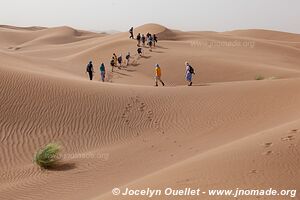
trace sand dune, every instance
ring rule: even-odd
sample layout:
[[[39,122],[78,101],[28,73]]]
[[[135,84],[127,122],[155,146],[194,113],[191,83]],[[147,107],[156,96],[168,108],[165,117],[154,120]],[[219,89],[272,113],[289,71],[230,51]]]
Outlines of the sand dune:
[[[157,47],[151,52],[146,48],[144,57],[140,58],[136,55],[136,41],[128,39],[128,33],[118,33],[110,35],[87,32],[73,29],[69,27],[45,28],[36,27],[22,28],[7,26],[0,26],[0,112],[0,200],[39,200],[43,199],[76,200],[90,200],[119,199],[111,194],[112,188],[180,188],[185,187],[200,188],[204,190],[219,189],[251,188],[256,189],[300,189],[299,180],[300,110],[300,72],[299,47],[300,35],[262,30],[248,30],[219,33],[213,32],[183,32],[169,29],[158,24],[146,24],[136,29],[134,33],[156,33],[160,40]],[[54,140],[62,145],[64,157],[62,165],[55,170],[43,171],[33,164],[32,159],[36,150]],[[109,63],[113,52],[124,55],[129,51],[131,52],[133,64],[123,69],[110,72]],[[186,60],[192,64],[196,71],[193,87],[187,87],[184,78],[184,64]],[[154,63],[160,63],[166,87],[153,88]],[[88,82],[85,67],[89,60],[94,60],[96,72],[96,80]],[[106,83],[99,82],[98,67],[103,61],[109,69]],[[291,199],[287,197],[261,197],[258,199]],[[149,199],[145,197],[121,197],[125,199]],[[202,199],[229,199],[226,197],[206,197]],[[266,80],[256,81],[255,76],[263,76]],[[197,199],[199,198],[178,197],[174,199]],[[153,199],[169,199],[166,197],[160,196]]]
[[[286,41],[293,42],[300,42],[299,35],[299,34],[290,33],[284,32],[275,31],[267,30],[254,29],[252,30],[237,30],[228,32],[224,32],[233,35],[247,37],[263,39],[270,40]]]

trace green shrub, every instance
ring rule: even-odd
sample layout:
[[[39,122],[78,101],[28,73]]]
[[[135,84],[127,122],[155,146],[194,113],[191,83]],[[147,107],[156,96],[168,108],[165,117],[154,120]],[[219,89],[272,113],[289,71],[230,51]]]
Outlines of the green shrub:
[[[53,167],[59,160],[59,157],[60,147],[58,144],[54,143],[50,143],[43,148],[37,151],[34,158],[34,162],[42,168],[46,169],[49,168]]]
[[[259,75],[255,77],[255,80],[264,80],[264,77],[260,75]]]

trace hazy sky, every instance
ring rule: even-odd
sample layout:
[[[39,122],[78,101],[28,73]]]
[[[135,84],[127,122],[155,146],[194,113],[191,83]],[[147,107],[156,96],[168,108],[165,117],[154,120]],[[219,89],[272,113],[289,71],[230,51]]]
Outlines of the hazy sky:
[[[300,0],[0,0],[0,24],[6,24],[20,26],[60,26],[65,25],[88,30],[114,30],[127,31],[130,26],[136,26],[151,22],[162,24],[170,28],[185,30],[208,30],[221,31],[237,29],[259,28],[280,30],[284,31],[300,33]]]

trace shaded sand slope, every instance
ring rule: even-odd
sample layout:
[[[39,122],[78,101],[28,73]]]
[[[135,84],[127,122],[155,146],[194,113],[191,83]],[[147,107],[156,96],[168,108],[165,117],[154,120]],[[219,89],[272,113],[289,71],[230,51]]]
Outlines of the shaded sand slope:
[[[153,52],[145,52],[146,58],[138,58],[134,55],[137,65],[108,74],[111,83],[101,83],[97,81],[87,81],[84,72],[86,62],[91,58],[98,64],[103,59],[107,65],[112,51],[124,52],[135,49],[135,41],[129,40],[127,32],[104,36],[100,34],[86,33],[86,37],[76,36],[76,30],[67,28],[28,30],[9,27],[13,31],[23,31],[24,38],[8,41],[9,47],[16,40],[18,45],[27,44],[19,50],[7,49],[1,42],[0,89],[0,198],[6,200],[37,200],[44,199],[75,200],[116,199],[110,195],[111,188],[131,186],[138,187],[200,187],[204,189],[245,187],[291,189],[300,188],[296,181],[299,177],[299,153],[300,107],[299,51],[292,45],[254,39],[250,39],[256,42],[255,48],[191,48],[191,41],[230,41],[244,37],[212,32],[187,32],[173,31],[158,25],[151,24],[138,28],[142,32],[167,33],[166,37]],[[63,147],[63,163],[55,170],[42,172],[32,162],[33,155],[38,148],[52,141],[58,141]],[[195,79],[195,87],[184,87],[182,63],[189,59],[200,75]],[[156,88],[152,87],[153,65],[157,62],[162,63],[165,82],[174,87]],[[283,79],[258,81],[253,80],[258,73],[267,77],[278,76]],[[33,35],[40,31],[47,32],[47,39],[25,34],[31,31]],[[64,41],[64,37],[57,36],[63,33],[75,37]],[[172,32],[171,41],[167,36]],[[17,36],[10,37],[22,37],[23,33]]]

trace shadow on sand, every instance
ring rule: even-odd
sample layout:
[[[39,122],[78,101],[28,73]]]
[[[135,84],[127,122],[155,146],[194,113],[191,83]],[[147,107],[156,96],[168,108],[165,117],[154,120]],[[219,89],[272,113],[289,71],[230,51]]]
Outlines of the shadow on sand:
[[[164,49],[170,49],[162,46],[156,45],[155,48]]]
[[[76,164],[74,163],[59,163],[50,168],[47,169],[50,171],[68,171],[72,170],[76,168]]]
[[[134,72],[138,70],[130,69],[125,69],[123,70],[130,72]]]
[[[164,51],[160,51],[154,50],[151,52],[156,53],[166,53]]]
[[[153,56],[148,56],[142,55],[141,58],[148,59],[152,57]]]
[[[211,86],[209,84],[203,83],[201,84],[194,84],[191,86],[187,86],[190,87],[202,87]]]
[[[142,64],[135,62],[131,63],[129,66],[137,67],[138,66]]]
[[[125,76],[130,77],[132,77],[130,75],[123,73],[115,71],[114,72],[114,73]],[[128,71],[127,69],[126,71]]]

